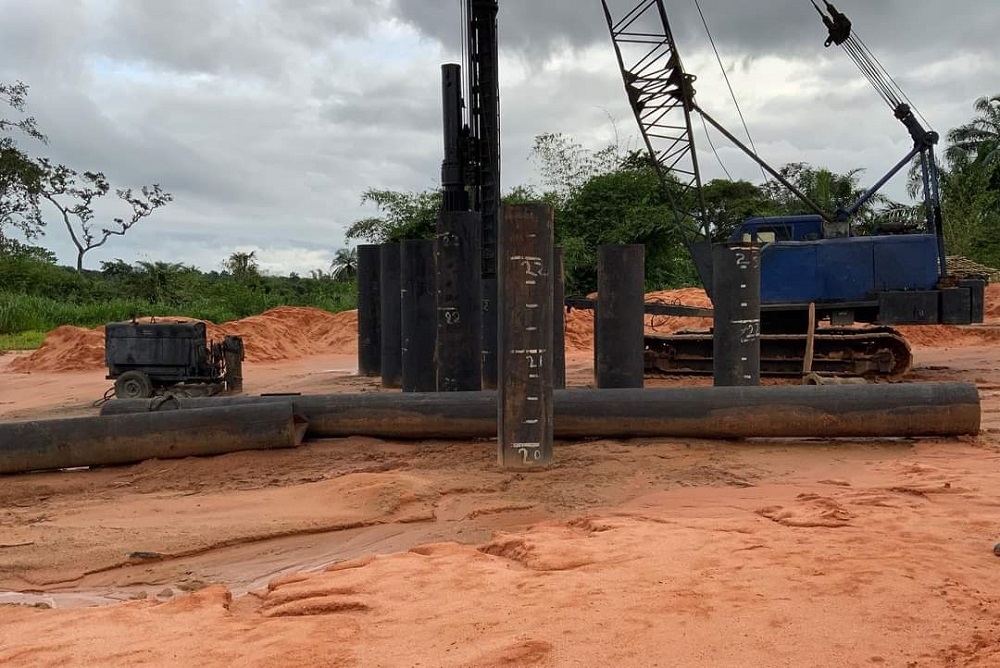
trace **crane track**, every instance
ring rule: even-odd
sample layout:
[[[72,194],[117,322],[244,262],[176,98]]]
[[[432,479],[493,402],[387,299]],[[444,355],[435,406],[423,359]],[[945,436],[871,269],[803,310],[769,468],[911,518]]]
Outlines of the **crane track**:
[[[905,338],[896,330],[886,327],[875,327],[866,329],[828,328],[817,330],[814,340],[813,371],[826,375],[893,379],[901,377],[911,369],[913,361],[911,349]],[[645,338],[645,370],[648,375],[668,375],[711,374],[713,365],[712,355],[713,337],[710,331],[683,331],[671,335],[647,334]],[[802,375],[807,339],[806,334],[763,334],[761,338],[761,376],[798,376]]]

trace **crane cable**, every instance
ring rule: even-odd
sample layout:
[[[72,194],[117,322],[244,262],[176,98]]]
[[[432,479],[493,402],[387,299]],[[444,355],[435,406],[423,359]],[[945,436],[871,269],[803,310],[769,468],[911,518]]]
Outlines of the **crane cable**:
[[[896,93],[901,96],[905,100],[912,110],[928,128],[930,124],[923,116],[906,94],[884,67],[879,60],[863,41],[861,37],[854,29],[851,39],[856,41],[868,55],[873,63],[875,64],[882,74],[894,88]]]
[[[832,33],[827,43],[828,47],[832,42],[840,45],[880,96],[894,112],[902,105],[904,100],[925,125],[929,124],[912,102],[857,33],[846,17],[836,11],[829,2],[825,0],[828,10],[832,13],[829,19],[816,0],[809,0]],[[844,33],[835,36],[835,27],[843,28]],[[846,25],[840,25],[834,19],[844,19]]]
[[[723,162],[719,153],[712,139],[706,122],[703,116],[699,115],[703,126],[706,138],[715,155],[716,158],[721,168],[729,181],[733,180],[730,173]]]
[[[700,16],[710,42],[730,93],[751,147],[756,155],[758,153],[745,119],[732,86],[706,19],[699,0],[694,0],[695,5]],[[769,181],[766,173],[761,166],[761,173],[765,183]],[[709,136],[708,140],[714,151],[715,149],[714,145]],[[716,156],[721,166],[722,162],[716,150]],[[723,165],[723,169],[730,178],[728,170]],[[706,135],[708,134],[706,125]],[[702,121],[704,125],[704,117]]]

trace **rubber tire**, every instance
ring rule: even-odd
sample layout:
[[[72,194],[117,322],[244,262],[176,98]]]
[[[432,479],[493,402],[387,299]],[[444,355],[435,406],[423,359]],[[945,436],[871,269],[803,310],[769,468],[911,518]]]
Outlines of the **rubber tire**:
[[[144,373],[137,371],[127,371],[120,375],[115,381],[115,397],[122,399],[133,399],[148,398],[152,396],[152,384],[148,376]]]

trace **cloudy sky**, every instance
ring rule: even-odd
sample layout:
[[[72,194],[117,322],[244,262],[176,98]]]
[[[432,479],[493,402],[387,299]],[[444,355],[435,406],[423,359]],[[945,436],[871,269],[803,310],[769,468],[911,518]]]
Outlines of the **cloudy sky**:
[[[21,80],[30,85],[29,108],[50,140],[48,146],[24,146],[76,168],[104,171],[115,185],[136,187],[156,182],[175,195],[175,202],[87,258],[91,268],[108,259],[174,261],[215,270],[231,252],[255,250],[264,268],[275,273],[327,268],[351,221],[377,212],[359,202],[366,187],[419,191],[438,185],[441,155],[440,64],[460,61],[461,0],[0,0],[0,81]],[[904,129],[840,50],[823,48],[825,31],[808,0],[700,0],[760,154],[774,165],[800,160],[841,171],[864,166],[872,181],[904,155],[911,143]],[[503,188],[540,182],[528,152],[534,135],[563,131],[587,147],[599,148],[612,141],[635,147],[639,135],[626,101],[599,0],[500,0]],[[995,68],[1000,59],[1000,5],[994,0],[915,1],[911,0],[839,0],[860,35],[935,129],[942,133],[970,118],[975,97],[1000,92]],[[699,103],[734,131],[741,127],[692,0],[667,0],[666,5],[687,69],[698,76]],[[716,136],[722,160],[734,177],[760,181],[760,171]],[[50,212],[49,230],[42,243],[72,263],[72,245]],[[700,156],[706,178],[721,176],[722,170],[710,152]],[[637,0],[614,0],[613,5],[626,12]],[[903,196],[899,182],[888,193]]]

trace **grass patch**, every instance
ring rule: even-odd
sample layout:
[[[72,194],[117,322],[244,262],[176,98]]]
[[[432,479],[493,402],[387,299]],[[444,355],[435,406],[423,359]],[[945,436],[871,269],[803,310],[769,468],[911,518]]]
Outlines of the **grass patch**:
[[[0,334],[0,351],[34,350],[40,347],[46,335],[45,331],[32,330],[10,334]]]

